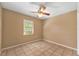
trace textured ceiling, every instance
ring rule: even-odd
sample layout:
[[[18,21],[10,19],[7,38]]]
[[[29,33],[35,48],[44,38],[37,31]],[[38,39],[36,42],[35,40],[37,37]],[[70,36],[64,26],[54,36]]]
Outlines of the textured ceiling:
[[[37,14],[35,13],[31,13],[31,11],[37,11],[39,8],[41,2],[2,2],[1,4],[3,8],[9,9],[17,12],[23,13],[23,14],[35,17],[37,17]],[[41,19],[48,19],[50,17],[56,16],[67,12],[72,11],[76,9],[76,3],[72,2],[44,2],[44,4],[47,8],[46,7],[46,11],[50,13],[50,16],[46,16],[46,15],[42,17],[39,18]]]

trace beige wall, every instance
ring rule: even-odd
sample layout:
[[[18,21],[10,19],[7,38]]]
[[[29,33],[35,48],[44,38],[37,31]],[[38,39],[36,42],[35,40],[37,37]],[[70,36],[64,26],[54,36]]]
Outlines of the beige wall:
[[[65,13],[65,14],[53,17],[52,17],[49,19],[45,21],[44,26],[44,39],[47,40],[55,42],[69,47],[76,48],[76,47],[77,42],[76,44],[77,37],[76,39],[77,35],[76,36],[77,32],[76,34],[77,26],[76,28],[77,24],[76,22],[77,20],[76,16],[77,18],[76,11],[72,11],[72,12]]]
[[[71,11],[73,12],[66,13],[62,15],[56,16],[49,19],[44,22],[43,20],[40,20],[36,18],[28,16],[26,16],[22,14],[18,13],[5,9],[3,9],[3,33],[2,48],[3,48],[19,44],[24,42],[28,42],[34,40],[38,40],[44,38],[46,40],[54,41],[54,42],[65,45],[71,47],[76,48],[76,33],[77,35],[76,30],[76,25],[77,27],[76,22],[76,11]],[[34,35],[30,36],[23,35],[23,19],[26,19],[34,21],[34,28],[35,30]],[[41,34],[45,33],[44,34],[44,35]],[[43,27],[44,24],[44,29]]]
[[[42,39],[42,35],[43,27],[42,29],[43,24],[43,21],[36,18],[30,17],[31,16],[26,16],[22,14],[18,13],[5,9],[3,9],[3,34],[2,47],[3,48],[15,45],[22,43],[27,42],[34,40],[38,40]],[[29,35],[23,35],[23,21],[24,19],[31,20],[34,22],[34,34],[32,35],[27,36]]]
[[[2,34],[2,9],[0,4],[0,52],[1,50],[1,46]]]

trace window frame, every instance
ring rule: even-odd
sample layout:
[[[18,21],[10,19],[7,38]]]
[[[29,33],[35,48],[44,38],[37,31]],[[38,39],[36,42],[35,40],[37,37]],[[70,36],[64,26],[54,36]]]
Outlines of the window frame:
[[[24,19],[23,24],[23,35],[32,35],[34,34],[34,22],[31,20]],[[25,31],[25,23],[31,23],[32,25],[32,29],[31,32],[32,30],[31,34],[28,34],[27,31],[26,29]],[[27,28],[31,28],[31,27],[28,26]]]

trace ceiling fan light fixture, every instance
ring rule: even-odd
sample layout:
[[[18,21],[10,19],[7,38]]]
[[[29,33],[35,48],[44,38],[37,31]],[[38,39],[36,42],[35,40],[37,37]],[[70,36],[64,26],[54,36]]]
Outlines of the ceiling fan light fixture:
[[[42,17],[44,15],[42,13],[38,13],[38,17]]]
[[[41,7],[40,11],[43,12],[46,10],[42,8]]]

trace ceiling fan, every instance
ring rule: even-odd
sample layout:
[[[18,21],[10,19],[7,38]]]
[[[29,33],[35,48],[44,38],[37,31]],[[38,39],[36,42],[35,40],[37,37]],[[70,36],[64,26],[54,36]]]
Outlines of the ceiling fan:
[[[38,17],[41,17],[45,15],[49,16],[51,14],[47,12],[46,11],[46,6],[43,5],[45,4],[40,4],[40,6],[38,10],[36,11],[38,12],[31,12],[33,13],[37,13]]]

